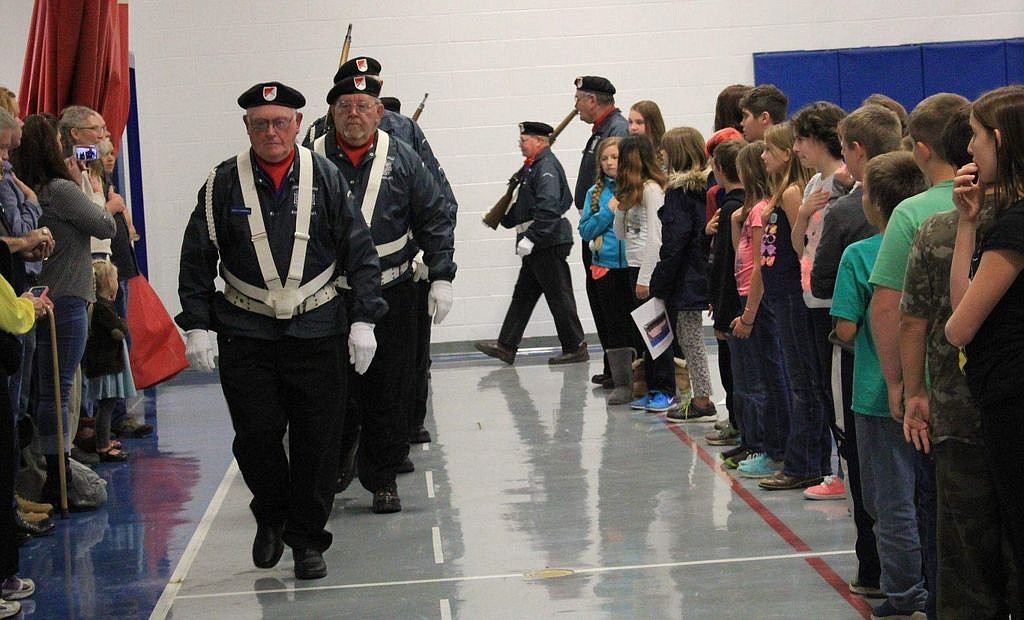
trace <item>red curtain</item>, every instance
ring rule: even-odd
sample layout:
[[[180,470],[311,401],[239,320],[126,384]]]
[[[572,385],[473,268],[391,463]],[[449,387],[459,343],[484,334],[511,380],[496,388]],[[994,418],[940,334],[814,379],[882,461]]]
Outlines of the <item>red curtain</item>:
[[[113,0],[35,0],[19,95],[24,115],[43,112],[58,114],[67,105],[83,105],[96,110],[103,116],[114,144],[119,144],[127,121],[129,110],[128,47],[128,6]]]

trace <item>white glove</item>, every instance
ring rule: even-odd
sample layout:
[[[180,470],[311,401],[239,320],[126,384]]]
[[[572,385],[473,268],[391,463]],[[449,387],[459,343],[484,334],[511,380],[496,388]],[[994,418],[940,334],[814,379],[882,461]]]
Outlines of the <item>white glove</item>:
[[[433,324],[440,324],[448,314],[453,304],[453,284],[448,281],[438,280],[431,283],[428,298],[428,314],[433,316]]]
[[[531,253],[535,243],[526,237],[523,237],[518,243],[516,247],[516,255],[523,257],[528,255]]]
[[[205,372],[209,372],[215,369],[214,353],[213,342],[209,331],[201,329],[193,329],[185,332],[186,340],[186,357],[191,368]]]
[[[413,259],[412,263],[413,275],[413,281],[417,282],[429,279],[429,269],[427,265],[421,261],[419,256]]]
[[[348,344],[350,359],[356,373],[361,375],[365,373],[372,361],[377,347],[377,343],[373,331],[375,325],[365,322],[354,322],[350,327]]]

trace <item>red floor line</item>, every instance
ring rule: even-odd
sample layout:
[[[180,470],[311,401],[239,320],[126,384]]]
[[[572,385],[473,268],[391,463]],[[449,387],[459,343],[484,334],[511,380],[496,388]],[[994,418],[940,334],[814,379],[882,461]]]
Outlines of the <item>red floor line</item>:
[[[795,550],[802,553],[814,552],[810,546],[805,542],[774,513],[733,477],[729,475],[715,457],[695,441],[693,437],[686,432],[681,425],[666,422],[667,427],[721,478],[729,484],[731,489],[787,543]],[[861,597],[850,592],[846,581],[841,577],[821,558],[809,557],[804,560],[845,600],[865,618],[869,618],[872,610],[871,606]]]

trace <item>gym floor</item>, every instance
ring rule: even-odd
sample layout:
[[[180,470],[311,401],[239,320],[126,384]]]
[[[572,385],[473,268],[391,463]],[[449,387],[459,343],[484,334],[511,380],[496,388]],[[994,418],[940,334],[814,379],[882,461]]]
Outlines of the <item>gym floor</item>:
[[[845,501],[805,501],[799,491],[767,492],[721,468],[718,451],[702,440],[711,423],[667,424],[663,416],[605,405],[603,392],[588,381],[600,368],[599,352],[593,349],[591,363],[549,368],[546,350],[521,352],[514,367],[478,355],[451,355],[435,360],[432,371],[432,412],[426,423],[435,441],[411,447],[416,471],[398,478],[404,512],[378,516],[369,511],[371,495],[355,483],[337,497],[330,525],[335,542],[325,555],[329,576],[317,581],[295,581],[289,551],[275,569],[254,569],[249,553],[256,526],[247,507],[250,496],[230,456],[231,428],[216,376],[188,372],[148,393],[142,406],[157,431],[149,438],[125,442],[131,457],[127,464],[102,464],[97,471],[109,482],[109,504],[97,511],[59,519],[56,533],[23,546],[21,575],[37,580],[38,592],[25,606],[24,617],[57,618],[468,618],[863,618],[871,611],[866,601],[847,592],[846,582],[855,574],[854,527]]]

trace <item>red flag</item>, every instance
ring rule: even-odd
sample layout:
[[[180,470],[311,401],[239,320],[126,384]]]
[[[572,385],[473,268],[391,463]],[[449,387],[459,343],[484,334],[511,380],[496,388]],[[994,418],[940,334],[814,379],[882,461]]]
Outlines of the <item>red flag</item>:
[[[98,111],[104,118],[114,144],[119,145],[127,120],[129,108],[128,51],[128,5],[120,5],[114,0],[35,0],[19,95],[23,115],[44,112],[56,114],[69,105],[83,105]]]

